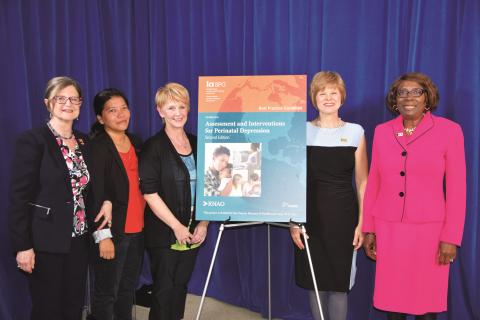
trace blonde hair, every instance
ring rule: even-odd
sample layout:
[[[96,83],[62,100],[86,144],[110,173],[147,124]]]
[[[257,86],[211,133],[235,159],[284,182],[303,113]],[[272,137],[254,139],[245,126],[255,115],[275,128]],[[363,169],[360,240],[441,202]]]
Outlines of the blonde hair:
[[[47,110],[51,113],[50,106],[52,101],[54,96],[55,96],[61,91],[67,87],[72,86],[78,91],[79,98],[83,98],[83,92],[81,87],[79,83],[72,78],[64,76],[60,77],[56,77],[52,79],[48,82],[45,90],[45,94],[44,98],[48,100],[47,106]]]
[[[190,111],[190,103],[189,94],[186,88],[181,85],[177,83],[168,83],[163,87],[159,88],[156,94],[155,99],[155,103],[161,110],[164,105],[170,101],[177,101],[182,103],[186,105],[189,113]]]
[[[242,180],[242,176],[239,174],[235,174],[233,177],[233,182],[232,180],[233,187],[236,191],[238,190],[237,187],[237,182],[239,179],[239,177],[241,181]]]
[[[345,101],[346,95],[345,83],[339,74],[334,72],[328,71],[323,71],[317,73],[313,78],[310,84],[309,91],[309,97],[313,106],[318,110],[318,107],[316,101],[316,96],[319,91],[323,91],[328,87],[338,88],[340,92],[341,96],[341,105],[343,105]]]

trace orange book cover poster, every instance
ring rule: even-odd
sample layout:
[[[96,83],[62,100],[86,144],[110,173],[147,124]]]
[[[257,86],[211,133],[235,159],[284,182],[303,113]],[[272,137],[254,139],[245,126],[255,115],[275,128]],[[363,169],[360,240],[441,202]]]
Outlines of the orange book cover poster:
[[[279,75],[275,76],[237,76],[199,77],[198,130],[198,145],[196,191],[196,220],[223,221],[229,219],[233,221],[306,222],[306,107],[307,91],[305,75]]]

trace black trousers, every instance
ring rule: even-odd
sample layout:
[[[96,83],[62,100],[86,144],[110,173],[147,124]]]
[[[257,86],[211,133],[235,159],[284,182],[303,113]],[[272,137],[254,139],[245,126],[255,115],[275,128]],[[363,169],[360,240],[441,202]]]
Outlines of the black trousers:
[[[82,311],[85,300],[86,275],[87,271],[89,250],[89,238],[90,234],[88,233],[72,239],[71,249],[69,254],[60,254],[35,251],[35,264],[32,273],[27,276],[32,303],[31,320],[81,320],[82,316]]]
[[[167,247],[147,248],[152,263],[151,270],[153,282],[152,297],[152,302],[148,320],[179,320],[184,318],[185,303],[187,294],[187,284],[193,271],[198,251],[197,249],[182,251],[173,250]]]
[[[115,258],[107,260],[100,257],[99,248],[99,244],[95,244],[92,248],[91,253],[91,257],[95,271],[95,286],[94,297],[92,303],[92,316],[98,320],[111,320],[112,318],[118,320],[132,320],[132,309],[134,293],[139,281],[144,252],[144,236],[143,231],[139,233],[126,233],[123,240],[119,243],[114,245],[115,249]]]

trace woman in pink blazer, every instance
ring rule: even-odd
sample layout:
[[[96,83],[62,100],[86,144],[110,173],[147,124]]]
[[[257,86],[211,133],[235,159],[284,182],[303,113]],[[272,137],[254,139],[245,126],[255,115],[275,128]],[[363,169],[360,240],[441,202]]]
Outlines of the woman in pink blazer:
[[[418,73],[409,73],[398,78],[392,85],[386,99],[387,106],[394,115],[401,113],[396,119],[377,126],[374,136],[371,165],[364,202],[364,215],[363,230],[366,234],[364,248],[368,257],[377,261],[374,300],[374,307],[388,311],[388,320],[405,319],[407,314],[414,314],[416,319],[436,319],[436,313],[447,310],[447,298],[449,265],[456,258],[456,247],[461,245],[466,205],[466,171],[463,134],[459,125],[451,121],[431,114],[437,107],[439,96],[437,89],[428,76]]]

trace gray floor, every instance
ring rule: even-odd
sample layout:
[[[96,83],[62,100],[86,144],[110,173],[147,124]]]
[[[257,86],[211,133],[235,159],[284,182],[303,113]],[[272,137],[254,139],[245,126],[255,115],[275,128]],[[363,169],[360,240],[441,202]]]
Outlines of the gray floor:
[[[252,320],[259,319],[257,320],[264,319],[259,313],[252,312],[247,309],[234,306],[212,298],[206,297],[204,302],[200,319],[203,320],[239,320],[252,319]],[[184,320],[195,320],[197,315],[201,299],[201,296],[189,294],[187,296],[185,315]],[[148,320],[148,315],[149,309],[147,308],[137,306],[136,311],[137,315],[136,319],[133,317],[134,320]],[[276,320],[281,320],[277,318]]]

